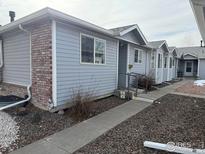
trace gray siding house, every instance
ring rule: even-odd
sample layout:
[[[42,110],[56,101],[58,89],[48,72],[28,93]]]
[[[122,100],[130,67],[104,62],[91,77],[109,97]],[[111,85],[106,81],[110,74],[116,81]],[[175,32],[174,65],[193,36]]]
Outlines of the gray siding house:
[[[71,101],[73,97],[77,92],[88,93],[93,94],[97,99],[111,95],[118,88],[126,88],[128,79],[126,73],[132,72],[152,76],[157,84],[170,80],[176,76],[169,77],[169,57],[173,57],[172,50],[170,55],[166,41],[148,42],[142,32],[136,24],[127,26],[110,29],[105,29],[82,20],[68,15],[50,8],[45,8],[39,11],[0,27],[0,68],[2,85],[6,85],[8,91],[12,94],[18,95],[22,97],[31,92],[31,102],[35,105],[43,109],[47,110],[65,107],[72,105]]]
[[[107,96],[113,94],[114,90],[118,88],[118,55],[119,39],[114,36],[112,31],[100,27],[49,8],[45,8],[30,15],[0,27],[1,58],[1,77],[2,83],[8,85],[11,94],[16,94],[16,93],[22,97],[27,94],[26,87],[31,87],[32,101],[33,104],[43,109],[49,110],[49,109],[67,105],[69,106],[73,95],[79,91],[83,93],[91,93],[98,98]]]
[[[178,71],[179,76],[192,77],[197,77],[201,79],[205,79],[205,66],[204,68],[205,60],[205,48],[203,47],[185,47],[183,48],[178,48],[177,54],[178,60],[178,68],[177,73]]]
[[[119,39],[119,59],[118,64],[119,62],[118,81],[118,88],[126,88],[128,85],[128,77],[126,74],[131,72],[140,74],[144,75],[148,75],[149,69],[148,56],[152,49],[153,48],[148,47],[147,45],[148,43],[145,37],[138,26],[139,25],[132,25],[128,26],[121,27],[115,28],[110,30],[114,32],[115,37]]]
[[[152,47],[153,49],[150,56],[151,58],[148,60],[150,63],[149,67],[150,66],[151,66],[149,70],[153,75],[155,79],[156,84],[159,84],[163,82],[173,80],[171,79],[176,78],[176,75],[174,74],[173,73],[175,69],[173,71],[173,69],[175,66],[173,60],[175,60],[174,55],[172,49],[170,52],[170,49],[167,44],[165,40],[160,40],[162,41],[157,41],[149,42],[148,46]]]

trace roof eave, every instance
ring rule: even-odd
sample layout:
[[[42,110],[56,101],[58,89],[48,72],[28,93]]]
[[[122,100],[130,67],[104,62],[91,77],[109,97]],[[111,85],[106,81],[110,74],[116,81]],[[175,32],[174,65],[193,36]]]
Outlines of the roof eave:
[[[140,33],[140,35],[142,38],[145,44],[147,45],[148,42],[143,34],[138,26],[139,25],[135,25],[127,29],[120,32],[119,35],[120,36],[122,36],[126,34],[135,29]]]
[[[20,23],[21,24],[27,24],[35,21],[48,16],[71,22],[71,23],[88,28],[95,31],[102,33],[106,35],[113,36],[113,32],[100,27],[82,20],[71,16],[63,13],[61,12],[47,7],[39,11],[33,13],[29,15],[17,20],[13,22],[8,24],[1,27],[0,28],[0,34],[4,33],[5,32],[9,31],[18,27]]]
[[[115,38],[129,43],[139,46],[145,48],[149,50],[153,50],[155,48],[147,47],[149,46],[139,44],[135,42],[133,42],[129,40],[123,38],[119,36],[116,36]]]

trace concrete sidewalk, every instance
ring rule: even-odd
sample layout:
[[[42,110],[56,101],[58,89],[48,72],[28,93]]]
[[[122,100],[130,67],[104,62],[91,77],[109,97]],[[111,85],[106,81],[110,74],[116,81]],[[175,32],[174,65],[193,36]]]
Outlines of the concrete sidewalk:
[[[151,103],[140,101],[135,101],[133,100],[126,103],[107,111],[96,116],[92,118],[80,123],[73,126],[46,138],[38,141],[22,148],[16,151],[12,152],[12,154],[68,154],[72,153],[87,144],[108,131],[119,124],[132,116],[136,114],[151,104]]]
[[[147,93],[139,94],[137,98],[136,96],[136,100],[140,100],[138,101],[142,100],[146,101],[147,98],[147,100],[151,100],[153,101],[160,98],[161,97],[167,94],[172,93],[179,87],[191,81],[189,80],[184,80],[177,82],[168,86],[161,88],[160,88],[157,90],[152,91]]]

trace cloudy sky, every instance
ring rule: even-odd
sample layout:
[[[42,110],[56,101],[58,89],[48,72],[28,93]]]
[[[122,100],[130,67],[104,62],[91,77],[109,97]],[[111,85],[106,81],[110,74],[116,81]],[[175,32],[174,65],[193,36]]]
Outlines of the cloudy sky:
[[[20,18],[31,13],[43,8],[47,6],[58,10],[93,23],[106,28],[110,28],[132,24],[137,23],[146,37],[148,41],[155,40],[160,40],[165,39],[170,46],[186,46],[199,45],[200,43],[201,37],[199,32],[188,0],[24,0],[0,0],[0,24],[3,25],[9,22],[8,10],[12,10],[16,12],[16,19]]]

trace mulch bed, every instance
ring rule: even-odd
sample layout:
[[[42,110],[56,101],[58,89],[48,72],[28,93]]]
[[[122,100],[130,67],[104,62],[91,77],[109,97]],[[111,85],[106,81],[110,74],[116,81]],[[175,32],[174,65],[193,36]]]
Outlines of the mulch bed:
[[[150,106],[144,110],[132,117],[117,126],[92,142],[75,152],[75,154],[106,154],[110,153],[123,154],[167,154],[168,152],[161,151],[149,149],[143,147],[143,141],[150,141],[164,143],[173,142],[177,145],[185,146],[186,145],[191,145],[191,147],[203,149],[205,145],[205,100],[197,98],[168,94],[156,101],[159,103],[154,103]]]
[[[14,150],[24,146],[31,143],[48,136],[60,131],[73,125],[79,122],[80,121],[75,121],[75,119],[71,118],[69,109],[65,111],[64,115],[60,115],[56,113],[51,113],[40,109],[35,107],[31,104],[30,104],[26,107],[26,111],[19,115],[17,109],[10,109],[6,111],[9,114],[13,117],[20,127],[19,136],[19,140],[13,145],[8,149],[6,151],[2,151],[2,149],[0,149],[0,153],[8,153],[10,149]],[[114,96],[110,97],[92,102],[91,109],[91,113],[89,117],[88,118],[94,116],[112,108],[126,102],[125,100],[122,100]]]

